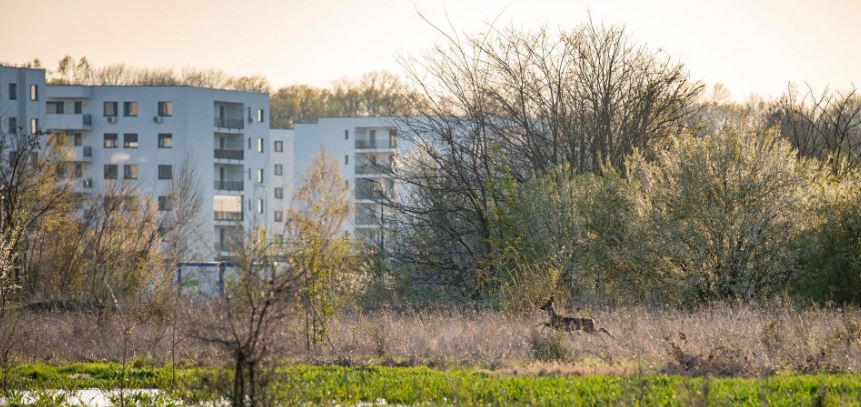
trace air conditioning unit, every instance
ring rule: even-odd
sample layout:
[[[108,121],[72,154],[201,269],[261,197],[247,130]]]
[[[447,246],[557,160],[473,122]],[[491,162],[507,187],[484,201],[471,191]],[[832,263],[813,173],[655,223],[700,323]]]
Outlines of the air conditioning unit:
[[[163,121],[163,117],[159,116],[154,116],[153,119],[154,122],[157,123],[162,123]]]
[[[108,123],[117,123],[117,119],[118,120],[116,116],[108,116],[107,119]]]

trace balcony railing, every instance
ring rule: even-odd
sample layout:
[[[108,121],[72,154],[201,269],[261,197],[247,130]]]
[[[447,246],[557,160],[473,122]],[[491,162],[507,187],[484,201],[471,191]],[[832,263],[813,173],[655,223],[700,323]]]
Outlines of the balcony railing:
[[[216,148],[214,151],[214,157],[218,159],[240,160],[244,160],[244,150],[238,149],[240,150],[232,149],[220,149]]]
[[[392,162],[381,162],[376,164],[368,163],[358,163],[355,170],[356,174],[392,174]]]
[[[221,211],[214,211],[214,217],[216,221],[243,221],[243,212]]]
[[[240,118],[214,117],[214,126],[218,128],[235,129],[244,129],[244,119]]]
[[[358,137],[355,141],[355,149],[395,149],[397,144],[395,140],[381,139],[358,139]]]
[[[215,180],[214,185],[214,189],[218,190],[235,191],[244,191],[244,182],[240,180],[239,181],[229,180]]]

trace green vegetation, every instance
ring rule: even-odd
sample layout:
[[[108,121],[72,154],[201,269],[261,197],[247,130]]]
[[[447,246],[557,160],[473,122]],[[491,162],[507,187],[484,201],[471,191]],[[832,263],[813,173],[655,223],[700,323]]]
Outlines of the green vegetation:
[[[500,376],[491,372],[470,369],[438,370],[422,367],[397,368],[387,367],[350,367],[297,365],[279,369],[271,385],[273,401],[283,405],[309,402],[318,404],[372,402],[383,399],[388,403],[415,404],[419,403],[473,405],[502,405],[519,404],[542,405],[602,405],[611,404],[686,405],[695,403],[749,405],[858,405],[861,400],[861,375],[778,376],[758,379],[730,378],[696,378],[656,375],[619,377],[613,376]],[[92,388],[111,389],[117,387],[121,367],[115,364],[78,363],[61,366],[38,364],[16,366],[11,371],[11,380],[17,389],[71,389]],[[171,387],[170,368],[135,367],[129,370],[128,382],[135,388],[165,388],[177,398],[196,400],[206,399],[208,378],[224,372],[207,369],[188,368],[178,371],[178,387]]]

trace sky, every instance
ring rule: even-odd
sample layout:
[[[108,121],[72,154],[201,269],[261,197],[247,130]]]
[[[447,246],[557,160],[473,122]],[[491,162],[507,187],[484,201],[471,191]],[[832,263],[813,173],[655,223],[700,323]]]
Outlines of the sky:
[[[624,25],[634,40],[655,49],[659,48],[686,66],[692,78],[708,84],[723,83],[735,100],[746,100],[749,96],[776,97],[785,91],[789,81],[821,90],[826,85],[838,90],[861,85],[861,0],[596,0],[145,0],[0,0],[0,61],[22,63],[38,57],[50,69],[63,55],[85,56],[95,65],[123,62],[132,66],[217,68],[233,75],[264,75],[274,87],[299,83],[323,87],[340,78],[356,77],[368,71],[386,70],[400,75],[403,71],[396,58],[400,55],[416,55],[444,38],[419,16],[419,12],[435,24],[470,33],[480,32],[494,19],[497,25],[533,29],[545,26],[567,30],[591,18],[603,24]]]

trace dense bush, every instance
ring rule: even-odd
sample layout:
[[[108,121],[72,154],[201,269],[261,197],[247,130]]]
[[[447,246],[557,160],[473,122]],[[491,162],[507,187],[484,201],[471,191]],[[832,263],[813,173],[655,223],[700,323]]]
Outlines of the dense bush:
[[[861,213],[858,190],[849,182],[838,183],[817,161],[797,158],[797,151],[774,131],[739,125],[705,137],[683,136],[674,139],[650,161],[635,153],[627,160],[625,176],[607,168],[602,175],[573,175],[564,168],[532,179],[522,185],[510,184],[505,190],[506,201],[496,211],[497,260],[502,271],[499,297],[504,307],[519,309],[534,307],[555,289],[588,303],[664,303],[694,305],[716,300],[739,299],[747,301],[767,299],[796,285],[798,293],[818,298],[857,302]]]

